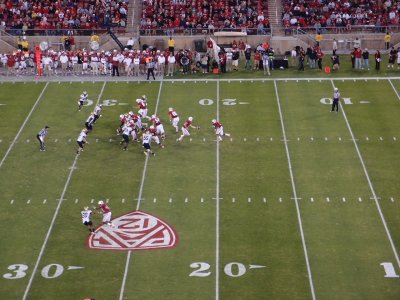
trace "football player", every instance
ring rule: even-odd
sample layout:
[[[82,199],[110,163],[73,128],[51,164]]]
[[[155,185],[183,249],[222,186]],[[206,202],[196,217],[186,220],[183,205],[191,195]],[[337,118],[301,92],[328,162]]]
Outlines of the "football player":
[[[179,116],[176,111],[172,108],[170,107],[168,112],[169,118],[170,121],[172,126],[175,128],[176,132],[177,134],[179,130],[178,123],[179,125]]]
[[[95,233],[95,229],[93,224],[91,220],[91,214],[93,213],[92,210],[89,209],[89,207],[84,207],[84,210],[81,211],[82,222],[83,224],[84,225],[88,227],[90,233],[93,234]]]
[[[228,136],[229,138],[230,134],[228,133],[224,133],[224,129],[221,123],[215,119],[213,119],[212,122],[212,126],[214,127],[215,133],[219,141],[222,141],[222,137],[224,136]]]
[[[151,142],[153,134],[149,131],[151,130],[147,130],[143,133],[142,137],[142,141],[144,149],[145,149],[144,153],[147,157],[149,154],[149,153],[155,156],[155,154],[151,149]]]
[[[188,117],[188,118],[183,125],[181,129],[182,131],[182,135],[176,140],[179,142],[181,142],[185,136],[190,136],[189,129],[189,128],[200,129],[200,126],[197,126],[197,127],[192,124],[193,118],[194,117]]]
[[[88,96],[87,92],[85,90],[80,96],[80,98],[78,102],[78,111],[81,111],[81,109],[83,106],[85,100],[87,100]]]
[[[103,201],[102,200],[98,201],[98,207],[95,209],[103,214],[103,216],[102,220],[103,224],[106,224],[112,227],[115,227],[111,220],[112,215],[110,207]]]

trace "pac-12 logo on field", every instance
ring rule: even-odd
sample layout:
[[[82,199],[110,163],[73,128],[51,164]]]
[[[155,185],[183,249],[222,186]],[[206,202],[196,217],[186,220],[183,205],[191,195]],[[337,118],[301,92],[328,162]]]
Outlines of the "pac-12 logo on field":
[[[165,222],[156,217],[140,211],[134,211],[114,219],[113,218],[114,227],[107,225],[103,225],[95,230],[95,234],[88,237],[87,242],[88,247],[92,249],[107,250],[140,250],[164,248],[170,248],[176,246],[178,240],[178,236],[173,228]]]

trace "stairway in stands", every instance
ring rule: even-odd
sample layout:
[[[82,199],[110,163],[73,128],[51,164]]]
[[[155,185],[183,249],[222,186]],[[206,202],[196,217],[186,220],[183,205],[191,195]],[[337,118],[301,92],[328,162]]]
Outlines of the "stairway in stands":
[[[140,20],[142,8],[142,1],[140,0],[130,0],[129,3],[129,7],[127,24],[126,31],[132,33],[134,37],[138,35],[138,29],[140,24]]]
[[[281,20],[283,9],[283,5],[282,0],[268,0],[268,15],[273,34],[276,35],[280,35],[284,32],[283,31]]]

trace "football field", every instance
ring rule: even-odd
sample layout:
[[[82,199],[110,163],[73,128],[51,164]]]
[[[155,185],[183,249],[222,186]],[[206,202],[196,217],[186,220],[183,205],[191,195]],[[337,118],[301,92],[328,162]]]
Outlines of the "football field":
[[[400,79],[379,78],[287,79],[168,80],[151,82],[2,82],[0,86],[0,299],[117,299],[188,300],[268,299],[357,300],[400,299],[400,188],[398,176],[400,169]],[[131,141],[127,151],[123,151],[116,130],[120,124],[120,115],[137,109],[135,99],[147,95],[150,115],[158,114],[166,129],[165,149],[152,142],[155,157],[144,155],[141,143]],[[102,225],[101,213],[91,216],[97,232],[91,236],[81,220],[81,212],[87,205],[93,210],[100,199],[109,204],[116,227]],[[76,139],[96,104],[103,104],[102,116],[95,124],[83,152],[78,156]],[[195,127],[180,143],[175,140],[180,136],[168,121],[168,110],[172,106],[180,116],[180,127],[190,115]],[[212,118],[219,120],[230,135],[218,141],[211,123]],[[45,140],[46,151],[40,151],[36,135],[46,124],[50,127]],[[334,86],[341,92],[339,112],[330,112]],[[79,112],[77,102],[82,91],[88,91],[89,99]]]

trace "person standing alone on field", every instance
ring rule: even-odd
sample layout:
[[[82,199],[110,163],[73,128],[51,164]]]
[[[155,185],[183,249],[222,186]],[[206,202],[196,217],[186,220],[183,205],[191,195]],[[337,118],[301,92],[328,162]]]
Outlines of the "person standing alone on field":
[[[93,234],[95,233],[95,229],[91,220],[92,209],[91,211],[89,208],[90,207],[84,207],[84,210],[81,211],[82,222],[83,224],[84,225],[88,227],[90,233]]]
[[[49,126],[46,125],[45,127],[41,129],[37,135],[37,139],[39,140],[40,146],[40,151],[45,151],[45,146],[44,141],[46,134],[47,136]]]
[[[331,112],[334,112],[336,109],[336,114],[338,111],[339,103],[340,93],[338,89],[339,88],[334,88],[334,92],[332,105]]]

